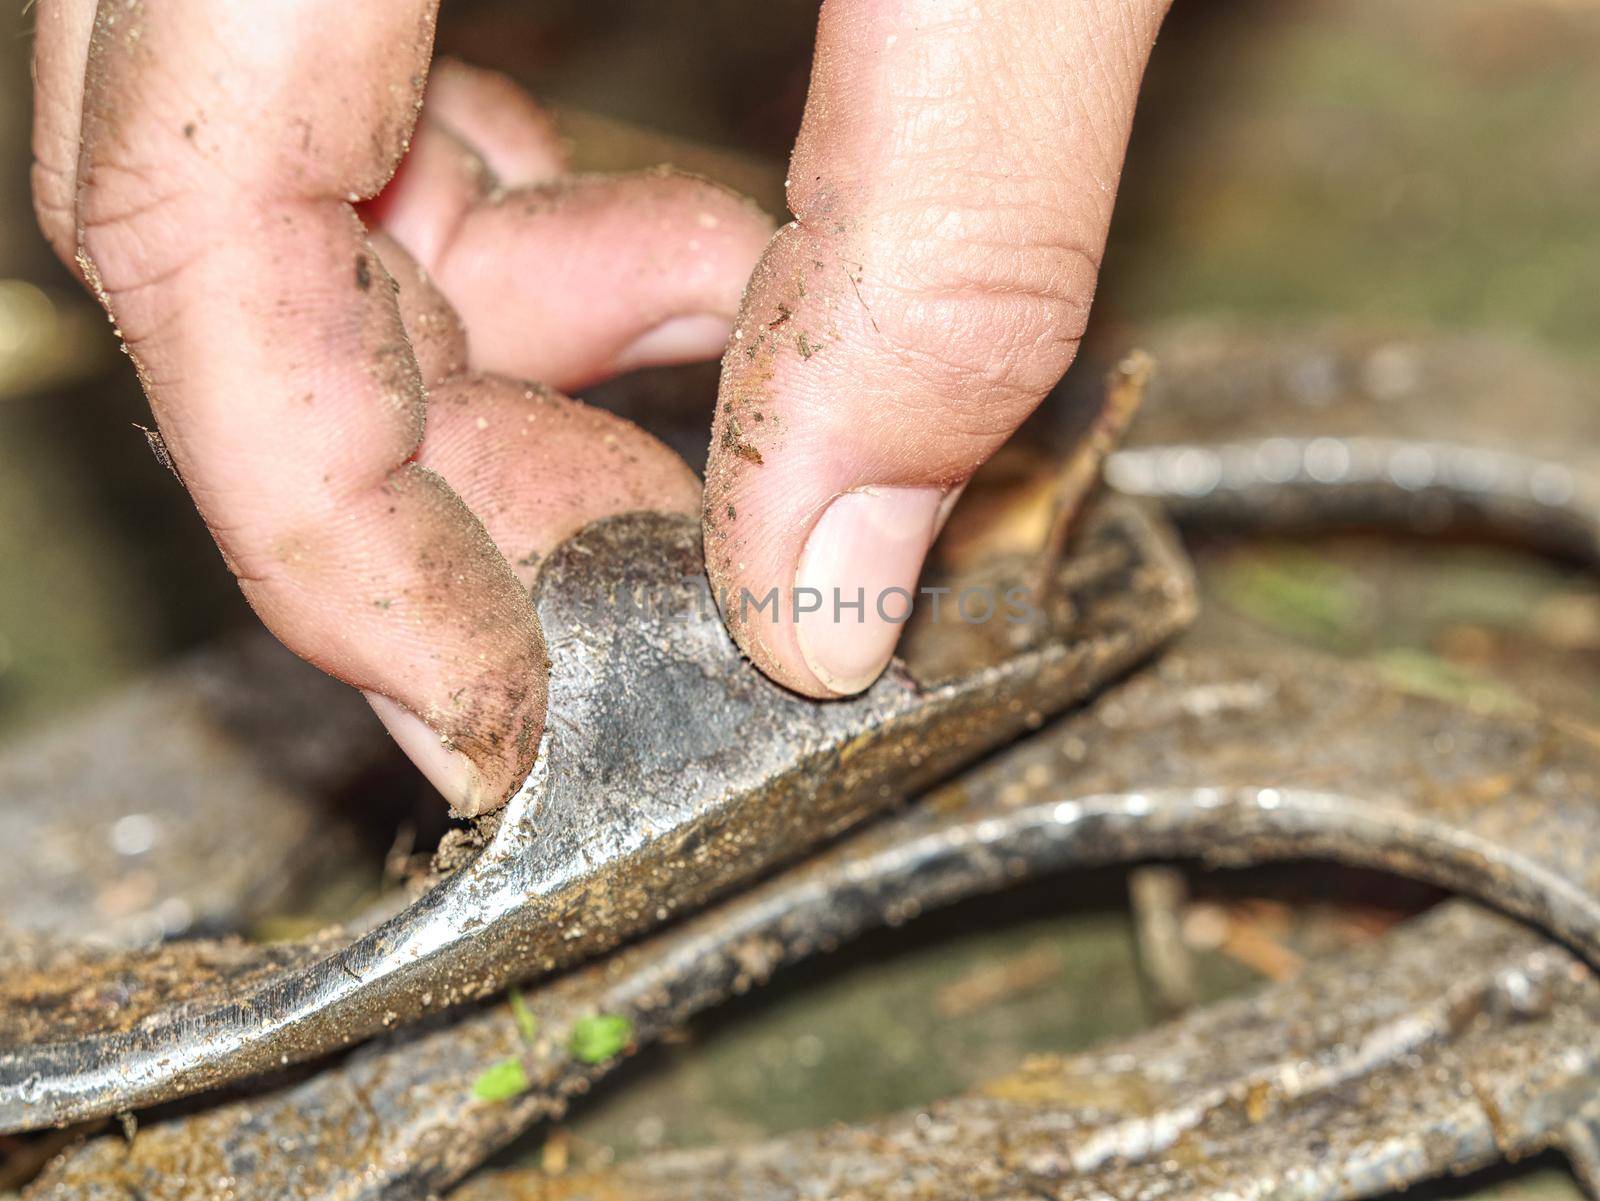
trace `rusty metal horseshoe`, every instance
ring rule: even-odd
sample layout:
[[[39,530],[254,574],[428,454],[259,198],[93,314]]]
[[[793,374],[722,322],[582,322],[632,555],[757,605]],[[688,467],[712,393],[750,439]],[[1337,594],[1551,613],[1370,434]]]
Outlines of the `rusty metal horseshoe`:
[[[550,556],[535,594],[552,654],[551,714],[537,766],[472,861],[374,929],[302,945],[262,947],[174,943],[146,952],[96,955],[50,950],[8,973],[0,997],[0,1131],[58,1124],[157,1102],[310,1057],[602,951],[917,791],[1085,695],[1147,655],[1188,621],[1194,598],[1183,558],[1159,523],[1122,501],[1091,519],[1078,556],[1060,565],[1049,607],[1068,616],[1036,645],[954,679],[923,685],[894,668],[862,697],[830,705],[803,700],[772,684],[740,657],[711,602],[692,522],[640,515],[594,525]]]

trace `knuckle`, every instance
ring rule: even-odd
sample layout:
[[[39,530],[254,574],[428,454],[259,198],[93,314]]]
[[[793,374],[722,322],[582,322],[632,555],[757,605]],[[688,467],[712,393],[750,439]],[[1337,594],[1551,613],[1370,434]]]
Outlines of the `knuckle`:
[[[70,266],[73,262],[75,253],[75,205],[73,196],[74,180],[67,174],[36,159],[31,170],[31,189],[34,214],[39,227],[57,256]]]
[[[879,280],[870,303],[874,324],[894,355],[938,393],[960,408],[968,403],[1004,424],[1031,408],[1059,379],[1070,364],[1083,337],[1099,265],[1099,249],[1060,239],[1023,241],[1015,237],[971,236],[950,237],[942,234],[910,241]]]
[[[112,312],[125,339],[130,345],[144,340],[152,331],[174,320],[178,289],[168,286],[176,282],[213,241],[206,231],[210,218],[202,207],[188,202],[188,193],[157,172],[100,163],[81,189],[69,238],[76,261],[93,289]]]

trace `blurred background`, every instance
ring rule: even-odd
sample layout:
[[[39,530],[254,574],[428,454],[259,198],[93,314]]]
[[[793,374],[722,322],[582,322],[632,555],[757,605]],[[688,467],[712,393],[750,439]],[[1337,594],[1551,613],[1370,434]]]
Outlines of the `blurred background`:
[[[1157,345],[1198,318],[1269,347],[1329,331],[1491,348],[1511,430],[1521,388],[1552,386],[1600,398],[1600,7],[1585,0],[1178,0],[1150,67],[1082,369],[1135,342]],[[553,1168],[660,1145],[744,1137],[918,1103],[1010,1066],[1031,1047],[1068,1048],[1143,1025],[1163,1007],[1143,983],[1123,874],[1074,880],[1068,902],[1016,896],[865,947],[693,1029],[685,1043],[644,1056],[554,1134],[545,1130],[514,1152]],[[28,196],[30,15],[22,11],[0,39],[0,735],[13,734],[251,618],[178,483],[152,459],[139,428],[149,414],[105,320],[54,261],[34,226]],[[559,110],[579,165],[604,170],[670,160],[741,187],[781,214],[783,165],[803,104],[816,4],[802,0],[445,0],[439,50],[510,73]],[[1344,653],[1377,654],[1443,688],[1491,689],[1495,659],[1562,656],[1584,672],[1567,687],[1574,704],[1600,709],[1600,598],[1589,584],[1501,558],[1441,559],[1391,597],[1361,549],[1225,548],[1202,564],[1226,614],[1270,634]],[[1387,885],[1376,908],[1323,913],[1289,898],[1268,873],[1188,902],[1182,916],[1199,959],[1203,997],[1294,970],[1302,954],[1367,936],[1420,901]],[[1440,1195],[1576,1196],[1555,1160],[1439,1187]],[[621,409],[658,387],[709,409],[715,371],[689,370],[608,390]]]

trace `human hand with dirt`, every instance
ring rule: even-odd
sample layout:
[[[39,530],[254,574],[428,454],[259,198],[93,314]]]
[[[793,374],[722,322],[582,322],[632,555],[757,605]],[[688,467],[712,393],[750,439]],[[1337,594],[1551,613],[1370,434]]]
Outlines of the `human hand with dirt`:
[[[914,584],[927,546],[965,480],[1024,418],[1070,363],[1087,312],[1140,76],[1165,5],[1158,0],[828,1],[788,198],[797,219],[778,232],[750,205],[706,182],[662,171],[609,178],[570,176],[548,119],[503,78],[431,60],[436,0],[245,3],[241,0],[38,0],[34,193],[43,231],[104,304],[139,372],[169,454],[257,614],[293,651],[363,691],[391,733],[460,813],[499,805],[531,767],[545,715],[545,648],[526,588],[541,556],[592,519],[639,508],[700,513],[700,485],[682,461],[639,429],[558,394],[632,368],[725,355],[704,505],[708,566],[739,644],[773,679],[816,697],[860,691],[887,664],[900,626],[877,615],[871,597]],[[794,617],[796,589],[868,604]],[[759,620],[739,620],[739,596],[780,598]]]

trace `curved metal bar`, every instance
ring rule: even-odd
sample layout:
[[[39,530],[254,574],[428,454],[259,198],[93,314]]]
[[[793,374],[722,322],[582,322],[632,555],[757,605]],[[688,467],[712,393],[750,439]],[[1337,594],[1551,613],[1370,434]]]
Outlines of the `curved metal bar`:
[[[1378,1195],[1445,1173],[1465,1171],[1579,1137],[1585,1128],[1568,1117],[1593,1103],[1600,1064],[1600,986],[1562,952],[1465,905],[1445,907],[1376,946],[1312,967],[1296,982],[1086,1054],[1035,1060],[1021,1072],[968,1095],[857,1128],[837,1127],[751,1146],[654,1156],[606,1172],[560,1179],[508,1171],[480,1177],[453,1194],[455,1201],[594,1201],[622,1195],[634,1201],[792,1201],[805,1197],[870,1197],[884,1201],[1104,1201],[1199,1201],[1220,1196],[1264,1196],[1329,1201]],[[1306,1021],[1306,1014],[1343,1006],[1337,1019]]]
[[[45,1176],[28,1198],[179,1198],[213,1171],[239,1200],[283,1196],[285,1163],[294,1164],[296,1195],[333,1201],[406,1197],[442,1188],[608,1069],[576,1064],[565,1051],[572,1022],[596,1012],[628,1015],[641,1044],[789,963],[885,922],[1049,870],[1156,856],[1195,855],[1237,863],[1311,854],[1398,868],[1449,883],[1541,879],[1559,860],[1524,849],[1499,858],[1490,840],[1504,809],[1537,823],[1541,811],[1600,806],[1600,751],[1535,719],[1505,720],[1397,691],[1317,658],[1173,658],[903,814],[672,930],[527,995],[541,1034],[530,1048],[503,1007],[374,1046],[292,1088],[145,1129],[131,1147],[116,1137],[96,1140]],[[917,1116],[790,1139],[759,1148],[648,1161],[612,1176],[569,1184],[541,1180],[541,1195],[767,1199],[820,1195],[945,1198],[1084,1195],[1131,1197],[1187,1171],[1172,1199],[1269,1184],[1309,1198],[1353,1197],[1550,1144],[1600,1091],[1600,984],[1576,957],[1518,925],[1457,902],[1388,940],[1313,966],[1306,977],[1105,1049],[1053,1063]],[[522,1060],[531,1091],[508,1103],[473,1099],[475,1076],[509,1055]],[[1570,898],[1537,889],[1511,897],[1550,921]],[[505,1182],[469,1194],[516,1195]],[[1307,1152],[1317,1137],[1332,1148],[1321,1160]]]
[[[1152,445],[1117,451],[1106,460],[1106,482],[1125,495],[1158,500],[1180,521],[1215,527],[1275,530],[1324,529],[1344,524],[1429,535],[1447,531],[1476,531],[1513,540],[1536,550],[1593,564],[1600,559],[1600,479],[1566,463],[1456,442],[1360,436],[1269,437],[1212,443]]]
[[[1032,646],[955,678],[922,688],[902,669],[892,670],[861,697],[821,705],[785,692],[746,663],[724,630],[703,572],[696,522],[638,514],[593,525],[546,560],[535,595],[552,657],[549,719],[534,773],[497,819],[478,856],[400,913],[365,934],[279,948],[175,944],[138,956],[46,958],[0,981],[0,1131],[33,1128],[146,1105],[310,1057],[591,955],[695,905],[942,777],[1122,673],[1190,620],[1194,600],[1186,563],[1163,529],[1124,501],[1104,506],[1086,531],[1080,559],[1062,565],[1051,607],[1072,615]]]
[[[1436,337],[1415,342],[1334,329],[1300,335],[1180,321],[1155,332],[1153,348],[1161,365],[1125,448],[1109,456],[1107,482],[1124,493],[1158,499],[1178,518],[1204,528],[1303,530],[1350,524],[1424,534],[1478,530],[1594,565],[1600,556],[1600,415],[1588,382],[1482,339]]]

